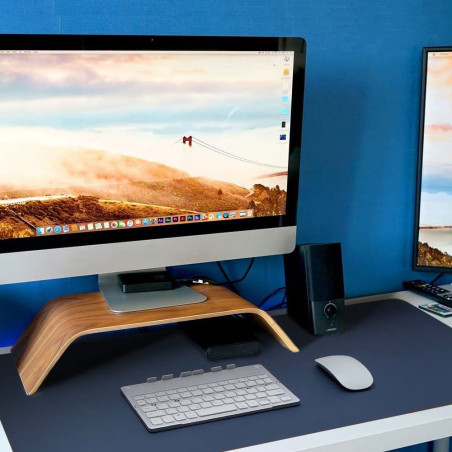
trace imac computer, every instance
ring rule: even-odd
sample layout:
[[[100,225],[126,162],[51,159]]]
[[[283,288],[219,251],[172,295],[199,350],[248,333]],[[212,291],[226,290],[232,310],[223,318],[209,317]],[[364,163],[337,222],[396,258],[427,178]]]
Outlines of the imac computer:
[[[452,47],[425,48],[423,60],[423,75],[418,167],[417,192],[415,231],[414,261],[413,266],[415,270],[445,273],[452,273],[452,137]]]
[[[295,247],[305,60],[305,41],[300,38],[50,35],[1,35],[0,43],[0,284],[96,274],[107,274],[203,262],[288,253]]]

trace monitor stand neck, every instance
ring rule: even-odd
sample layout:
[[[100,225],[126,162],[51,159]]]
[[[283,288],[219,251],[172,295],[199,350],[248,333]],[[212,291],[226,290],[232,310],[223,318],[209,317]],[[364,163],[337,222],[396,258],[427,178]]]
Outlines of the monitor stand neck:
[[[113,312],[118,313],[140,311],[166,307],[179,306],[203,302],[208,298],[203,295],[195,291],[184,285],[168,290],[125,293],[123,292],[118,281],[118,273],[100,274],[98,278],[99,284],[99,289],[103,296],[109,308]]]

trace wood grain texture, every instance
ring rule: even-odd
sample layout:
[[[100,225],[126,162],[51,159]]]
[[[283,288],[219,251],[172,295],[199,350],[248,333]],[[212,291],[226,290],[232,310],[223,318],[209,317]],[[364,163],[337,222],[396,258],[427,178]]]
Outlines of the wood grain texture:
[[[201,303],[125,313],[115,313],[110,310],[100,292],[96,292],[63,296],[51,300],[42,308],[11,350],[17,368],[27,395],[35,393],[57,361],[72,342],[81,336],[94,333],[148,326],[236,314],[248,314],[282,345],[294,353],[299,350],[273,319],[264,311],[223,287],[219,286],[196,285],[191,288],[206,296],[207,300]]]

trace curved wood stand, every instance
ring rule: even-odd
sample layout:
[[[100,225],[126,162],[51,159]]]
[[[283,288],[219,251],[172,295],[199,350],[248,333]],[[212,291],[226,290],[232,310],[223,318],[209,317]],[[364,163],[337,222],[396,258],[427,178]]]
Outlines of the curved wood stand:
[[[36,392],[49,372],[71,343],[81,336],[93,333],[132,328],[236,314],[249,314],[272,336],[282,345],[293,352],[298,352],[298,348],[268,314],[242,298],[223,287],[198,285],[190,287],[208,297],[206,301],[201,303],[142,311],[119,313],[111,312],[100,292],[62,296],[49,301],[40,311],[13,347],[11,352],[26,392],[29,396]]]

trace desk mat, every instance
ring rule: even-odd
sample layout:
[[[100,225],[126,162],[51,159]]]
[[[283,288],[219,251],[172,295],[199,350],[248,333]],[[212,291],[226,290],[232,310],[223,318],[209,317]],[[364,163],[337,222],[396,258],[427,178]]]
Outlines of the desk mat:
[[[347,330],[342,334],[315,337],[309,334],[286,316],[276,317],[277,321],[300,348],[300,352],[294,354],[280,346],[263,332],[257,333],[263,345],[263,352],[258,356],[234,359],[236,365],[262,364],[302,400],[300,406],[156,433],[148,433],[120,393],[121,386],[145,381],[147,377],[226,364],[232,361],[209,362],[178,326],[149,328],[122,332],[97,334],[80,340],[71,345],[36,394],[26,396],[10,355],[0,355],[0,417],[14,451],[121,451],[128,450],[165,451],[220,451],[252,445],[441,406],[452,404],[452,362],[451,357],[452,329],[399,299],[347,306]],[[374,376],[374,386],[367,391],[349,392],[342,389],[313,362],[315,358],[333,354],[351,355],[365,364]]]

